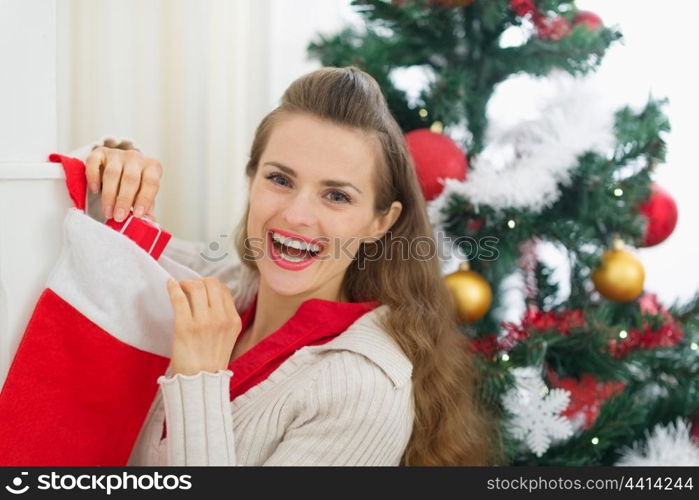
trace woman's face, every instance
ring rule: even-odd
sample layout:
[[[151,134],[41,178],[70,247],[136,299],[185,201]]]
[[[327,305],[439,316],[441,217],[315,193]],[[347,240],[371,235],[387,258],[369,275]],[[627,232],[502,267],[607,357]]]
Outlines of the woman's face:
[[[248,246],[257,263],[262,283],[279,295],[332,300],[347,300],[339,294],[343,275],[355,256],[361,242],[381,237],[393,224],[400,214],[401,206],[396,200],[386,214],[376,214],[374,210],[375,195],[374,180],[376,166],[372,142],[360,132],[332,124],[307,115],[287,115],[276,123],[260,160],[257,171],[250,184],[250,209],[247,224]]]

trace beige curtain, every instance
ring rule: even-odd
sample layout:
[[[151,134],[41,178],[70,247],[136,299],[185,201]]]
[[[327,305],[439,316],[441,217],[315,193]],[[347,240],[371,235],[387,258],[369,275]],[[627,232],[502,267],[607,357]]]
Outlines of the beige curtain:
[[[166,169],[156,208],[159,223],[179,237],[226,244],[244,208],[246,189],[243,171],[254,131],[261,118],[276,105],[285,87],[298,76],[321,65],[306,60],[305,46],[317,33],[333,31],[355,16],[346,0],[62,0],[58,2],[58,149],[67,152],[106,134],[132,138],[146,154],[157,157]]]

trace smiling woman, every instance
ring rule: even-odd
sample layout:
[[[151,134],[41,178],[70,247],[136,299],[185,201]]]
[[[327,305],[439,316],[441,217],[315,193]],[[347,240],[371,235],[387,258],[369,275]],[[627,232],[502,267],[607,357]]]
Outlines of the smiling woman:
[[[377,300],[385,310],[377,329],[389,335],[411,362],[414,411],[411,436],[400,462],[409,465],[471,465],[492,463],[498,460],[496,433],[479,407],[474,395],[477,375],[453,321],[451,299],[442,282],[435,251],[430,259],[393,258],[386,252],[391,238],[430,239],[432,235],[413,165],[401,131],[390,112],[374,78],[354,67],[324,68],[296,80],[285,92],[280,106],[264,118],[257,129],[246,170],[250,185],[250,202],[238,233],[237,245],[243,264],[261,275],[260,296],[281,298],[301,294],[351,302]],[[249,243],[251,238],[267,242],[261,235],[277,226],[297,232],[299,238],[325,238],[329,244],[318,256],[333,250],[332,259],[315,263],[293,273],[279,268],[264,250]],[[254,248],[262,258],[250,257]],[[328,176],[339,182],[328,184]]]
[[[280,105],[265,117],[256,130],[246,168],[249,201],[237,231],[236,248],[241,262],[226,271],[228,289],[215,278],[168,284],[176,320],[171,368],[158,379],[161,389],[136,444],[129,465],[485,465],[501,462],[495,423],[479,405],[476,397],[478,377],[468,347],[455,325],[452,299],[442,280],[436,250],[421,258],[387,253],[393,238],[434,242],[414,168],[400,128],[392,116],[376,81],[360,69],[329,67],[299,77],[284,93]],[[196,269],[208,266],[183,256],[176,241],[165,253]],[[153,161],[132,156],[130,161],[143,165]]]

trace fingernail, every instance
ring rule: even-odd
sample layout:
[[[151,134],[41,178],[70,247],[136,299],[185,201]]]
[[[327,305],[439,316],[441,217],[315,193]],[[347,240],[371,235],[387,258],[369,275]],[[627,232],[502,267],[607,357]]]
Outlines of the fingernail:
[[[106,206],[102,208],[106,219],[111,219],[112,217],[112,207],[110,206]]]
[[[118,208],[115,213],[115,217],[114,217],[117,222],[121,222],[125,217],[126,213],[125,209],[121,208]]]
[[[93,193],[97,193],[98,189],[98,187],[97,183],[90,183],[89,186],[90,191]]]
[[[134,213],[135,217],[139,218],[142,217],[145,211],[145,209],[144,207],[139,205],[140,206],[136,206]]]

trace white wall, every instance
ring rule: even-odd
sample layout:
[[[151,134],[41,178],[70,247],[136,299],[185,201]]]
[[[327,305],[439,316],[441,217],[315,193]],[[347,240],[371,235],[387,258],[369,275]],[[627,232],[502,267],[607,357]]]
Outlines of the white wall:
[[[57,260],[60,248],[62,220],[70,204],[61,166],[46,163],[48,155],[56,150],[56,37],[55,0],[0,0],[0,60],[3,70],[0,86],[0,387],[4,381],[5,376],[48,273]]]
[[[0,97],[0,162],[46,162],[45,152],[55,148],[56,144],[55,15],[56,8],[54,0],[0,0],[0,60],[3,70]]]

